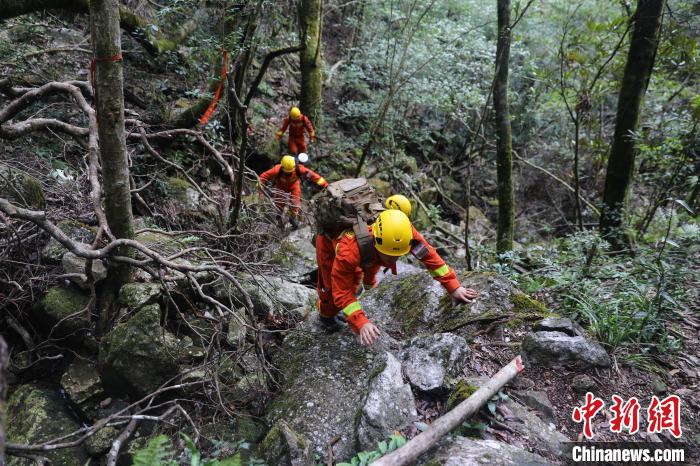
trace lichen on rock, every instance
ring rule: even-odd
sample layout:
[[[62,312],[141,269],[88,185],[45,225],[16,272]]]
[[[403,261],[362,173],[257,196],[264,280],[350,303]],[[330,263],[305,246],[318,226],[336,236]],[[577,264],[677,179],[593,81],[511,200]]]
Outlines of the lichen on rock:
[[[79,429],[80,425],[69,413],[64,401],[57,391],[34,384],[20,385],[9,398],[6,413],[7,441],[12,443],[27,444],[36,444],[64,436]],[[41,454],[51,460],[53,464],[60,465],[84,464],[87,459],[87,454],[81,445],[70,448],[61,449]],[[8,466],[31,465],[33,461],[11,455],[8,459]]]

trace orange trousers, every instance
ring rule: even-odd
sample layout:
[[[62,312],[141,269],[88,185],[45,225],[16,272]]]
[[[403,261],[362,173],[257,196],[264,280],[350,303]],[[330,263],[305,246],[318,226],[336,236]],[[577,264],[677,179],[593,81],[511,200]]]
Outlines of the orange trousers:
[[[335,258],[335,248],[332,240],[328,239],[325,235],[317,234],[315,243],[318,269],[317,283],[318,303],[318,308],[319,314],[325,317],[334,317],[342,310],[335,305],[333,298],[332,279],[332,271]],[[363,275],[362,269],[358,267],[355,274],[355,289],[358,290],[361,284]]]
[[[300,153],[306,153],[308,151],[306,141],[303,135],[299,138],[295,138],[291,136],[288,139],[288,146],[289,150],[292,155],[297,155]]]
[[[300,207],[301,187],[299,181],[291,187],[291,191],[286,191],[281,188],[276,186],[276,189],[273,194],[273,201],[276,208],[281,214],[284,210],[285,206],[289,206],[289,214],[295,217],[299,216]]]

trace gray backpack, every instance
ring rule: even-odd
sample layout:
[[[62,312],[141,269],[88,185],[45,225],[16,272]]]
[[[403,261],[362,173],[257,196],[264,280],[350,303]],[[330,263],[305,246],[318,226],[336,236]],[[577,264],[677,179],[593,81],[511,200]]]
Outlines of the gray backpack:
[[[327,188],[314,197],[312,206],[318,234],[322,234],[334,239],[344,231],[352,228],[357,239],[360,251],[362,268],[368,266],[373,260],[373,240],[367,228],[385,208],[379,199],[375,189],[365,178],[356,178],[352,179],[345,179],[329,184]]]

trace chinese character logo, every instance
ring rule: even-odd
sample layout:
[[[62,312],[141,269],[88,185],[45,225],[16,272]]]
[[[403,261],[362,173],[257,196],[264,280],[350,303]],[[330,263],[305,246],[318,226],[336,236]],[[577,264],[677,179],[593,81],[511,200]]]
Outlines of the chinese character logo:
[[[623,399],[617,395],[613,395],[612,398],[614,403],[611,408],[613,415],[613,417],[610,422],[610,430],[615,433],[621,433],[623,428],[627,429],[629,434],[635,434],[639,429],[639,417],[640,405],[636,397],[632,397],[625,403],[623,403]]]
[[[680,398],[676,395],[670,395],[661,402],[657,396],[653,396],[650,404],[647,410],[649,424],[648,427],[648,432],[653,433],[659,433],[667,429],[674,437],[679,438],[682,434],[680,423]]]
[[[583,406],[574,408],[572,415],[572,419],[577,423],[584,422],[583,433],[587,439],[592,439],[593,435],[591,421],[594,416],[603,408],[604,402],[600,399],[595,397],[592,393],[588,392],[586,395],[586,400]]]

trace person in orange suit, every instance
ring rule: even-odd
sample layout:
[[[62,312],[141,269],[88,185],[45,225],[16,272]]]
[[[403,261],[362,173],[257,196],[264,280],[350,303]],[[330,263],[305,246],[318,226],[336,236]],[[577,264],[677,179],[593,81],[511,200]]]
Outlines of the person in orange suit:
[[[309,140],[312,144],[315,139],[315,131],[313,126],[307,116],[302,115],[298,107],[292,107],[288,116],[283,122],[282,127],[276,132],[276,139],[280,140],[289,127],[288,149],[290,153],[295,156],[301,153],[305,153],[308,151],[304,134],[305,130],[309,135]]]
[[[277,218],[280,219],[286,205],[291,205],[290,210],[290,222],[294,229],[298,228],[299,222],[300,199],[301,195],[301,180],[303,179],[313,184],[319,188],[324,188],[329,185],[322,176],[312,170],[307,168],[302,164],[297,164],[293,156],[285,155],[281,160],[281,162],[260,175],[260,181],[258,186],[259,194],[262,195],[263,191],[267,184],[271,184],[276,188],[273,192],[273,202],[279,213]]]
[[[363,286],[373,288],[376,284],[376,275],[381,267],[388,267],[396,275],[396,264],[399,258],[410,252],[422,262],[432,277],[440,283],[452,297],[453,305],[461,302],[470,303],[478,296],[478,292],[463,287],[457,278],[455,271],[448,266],[436,251],[412,225],[406,214],[399,209],[389,209],[381,213],[376,221],[369,227],[374,247],[374,257],[371,265],[363,268],[359,246],[352,229],[344,231],[338,236],[332,239],[320,234],[316,236],[316,246],[318,269],[317,290],[319,298],[318,307],[321,323],[329,330],[336,330],[339,326],[337,315],[342,313],[353,332],[358,335],[360,342],[364,345],[372,345],[379,337],[381,333],[378,327],[367,318],[357,297],[358,290]]]

